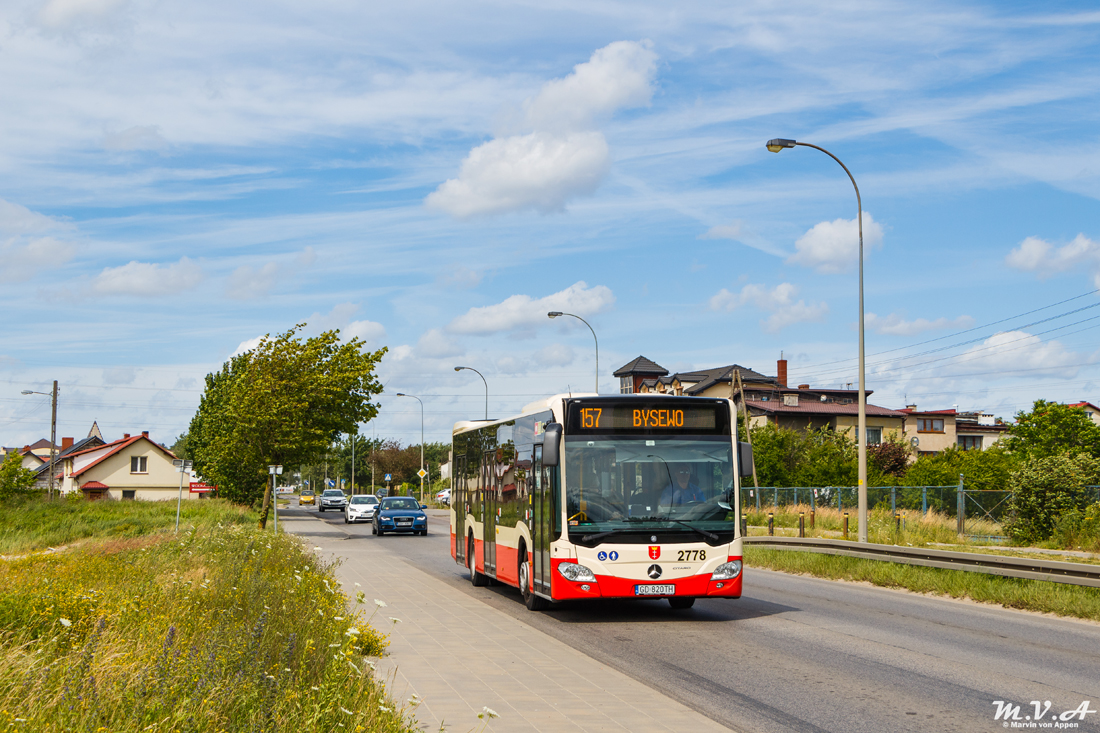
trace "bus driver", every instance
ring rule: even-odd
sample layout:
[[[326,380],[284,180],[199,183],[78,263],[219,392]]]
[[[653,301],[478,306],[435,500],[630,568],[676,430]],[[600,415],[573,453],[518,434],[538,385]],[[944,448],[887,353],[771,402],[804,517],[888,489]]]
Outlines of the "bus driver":
[[[679,463],[672,466],[671,471],[673,482],[665,487],[658,503],[662,506],[681,505],[693,502],[701,502],[706,500],[702,490],[690,480],[692,472],[689,464]]]

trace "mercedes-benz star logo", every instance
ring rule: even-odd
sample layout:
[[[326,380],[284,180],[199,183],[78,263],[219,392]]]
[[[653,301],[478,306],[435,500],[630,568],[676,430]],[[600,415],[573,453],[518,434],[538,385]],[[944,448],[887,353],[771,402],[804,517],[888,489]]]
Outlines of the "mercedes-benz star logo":
[[[662,570],[660,566],[655,563],[648,568],[647,573],[650,578],[654,580],[659,579],[662,574]]]

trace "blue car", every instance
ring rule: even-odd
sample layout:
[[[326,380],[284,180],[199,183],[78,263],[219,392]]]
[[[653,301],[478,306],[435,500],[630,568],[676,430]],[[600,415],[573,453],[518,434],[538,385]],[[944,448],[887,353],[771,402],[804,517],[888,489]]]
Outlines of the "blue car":
[[[372,522],[372,534],[383,535],[388,532],[410,532],[421,535],[427,535],[427,519],[423,509],[427,508],[412,497],[384,497],[376,509]]]

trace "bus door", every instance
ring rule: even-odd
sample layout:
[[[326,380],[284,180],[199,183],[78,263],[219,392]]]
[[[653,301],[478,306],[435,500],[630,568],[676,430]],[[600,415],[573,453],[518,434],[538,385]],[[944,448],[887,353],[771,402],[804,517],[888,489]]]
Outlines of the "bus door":
[[[456,560],[465,565],[466,547],[465,518],[469,508],[469,504],[466,491],[466,456],[456,457],[452,466],[452,476],[451,507],[454,512],[455,520],[454,531]]]
[[[494,471],[495,461],[495,451],[486,451],[483,456],[482,485],[484,489],[485,500],[483,505],[485,513],[483,526],[484,540],[484,565],[485,573],[496,577],[496,554],[495,550],[498,499],[497,494],[497,478]]]
[[[530,527],[532,538],[532,573],[534,588],[548,596],[550,592],[549,575],[550,574],[547,487],[543,479],[542,460],[542,445],[535,445],[530,487],[531,486],[530,496],[532,516]]]

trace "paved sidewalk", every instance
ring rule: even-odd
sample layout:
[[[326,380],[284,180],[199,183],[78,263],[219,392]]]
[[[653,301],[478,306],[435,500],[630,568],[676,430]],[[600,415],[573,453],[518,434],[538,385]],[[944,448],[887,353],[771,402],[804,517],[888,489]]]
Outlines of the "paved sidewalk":
[[[501,732],[572,732],[579,731],[728,733],[729,729],[613,669],[436,579],[370,537],[347,541],[345,531],[315,518],[279,517],[285,531],[301,535],[324,553],[345,559],[337,573],[350,597],[363,589],[370,604],[376,598],[389,604],[375,616],[375,626],[391,632],[390,653],[378,666],[378,674],[390,680],[390,693],[399,702],[415,693],[424,701],[415,712],[422,729],[437,732],[444,723],[452,733],[464,733],[479,727],[478,713],[487,706],[500,715],[485,730]],[[390,629],[389,617],[402,620]],[[439,532],[438,519],[432,525]]]

